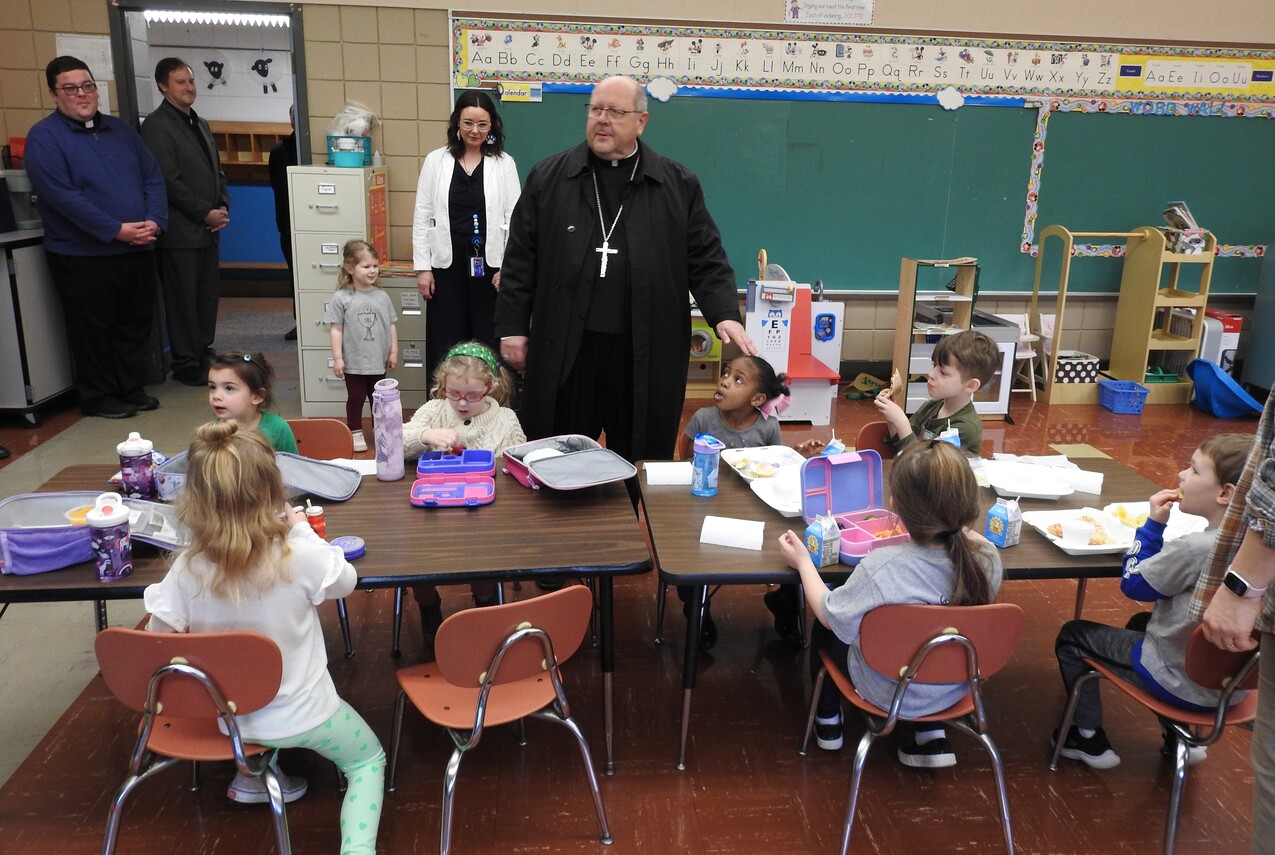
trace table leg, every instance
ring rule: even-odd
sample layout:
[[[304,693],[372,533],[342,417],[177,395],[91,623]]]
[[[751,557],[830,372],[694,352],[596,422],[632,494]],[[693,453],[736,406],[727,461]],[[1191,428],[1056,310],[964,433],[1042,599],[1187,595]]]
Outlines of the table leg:
[[[599,619],[599,645],[604,691],[604,705],[606,760],[604,769],[606,775],[615,775],[615,766],[613,752],[614,730],[613,678],[614,666],[614,613],[613,580],[609,575],[597,579],[597,590]]]
[[[396,658],[401,656],[400,644],[402,611],[402,604],[404,593],[404,587],[396,587],[395,590],[392,623],[392,638],[391,657]]]
[[[696,680],[698,652],[702,621],[702,616],[707,590],[706,586],[691,586],[691,599],[687,624],[684,656],[683,677],[683,701],[678,762],[677,769],[683,772],[686,768],[686,755],[692,695]]]
[[[106,629],[108,625],[108,621],[106,603],[104,600],[95,600],[95,615],[97,632],[100,632]]]
[[[1075,611],[1074,616],[1077,620],[1081,619],[1083,607],[1087,591],[1087,585],[1088,579],[1082,578],[1078,580],[1078,584],[1075,605]]]
[[[340,627],[345,647],[345,658],[352,658],[354,654],[346,600],[344,597],[337,600],[337,608]]]

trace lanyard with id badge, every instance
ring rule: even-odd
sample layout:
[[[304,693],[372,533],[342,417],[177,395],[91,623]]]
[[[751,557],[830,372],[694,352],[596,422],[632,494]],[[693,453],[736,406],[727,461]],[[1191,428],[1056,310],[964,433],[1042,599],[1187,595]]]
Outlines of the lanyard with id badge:
[[[479,215],[475,213],[472,218],[473,224],[473,232],[472,239],[473,255],[470,259],[470,278],[483,278],[485,274],[485,267],[482,255],[482,247],[483,241],[480,229]]]

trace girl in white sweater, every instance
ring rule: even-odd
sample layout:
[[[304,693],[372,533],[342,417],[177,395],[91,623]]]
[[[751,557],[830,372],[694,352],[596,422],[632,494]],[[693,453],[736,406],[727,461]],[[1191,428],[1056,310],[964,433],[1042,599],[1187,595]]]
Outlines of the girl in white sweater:
[[[434,374],[431,400],[422,406],[403,427],[404,453],[406,458],[415,458],[427,451],[449,451],[456,453],[467,448],[502,453],[507,447],[525,442],[526,438],[514,411],[506,407],[512,390],[512,379],[508,371],[499,365],[492,349],[478,342],[470,341],[455,345],[448,351]],[[435,585],[422,584],[411,587],[421,613],[422,626],[427,648],[432,648],[433,637],[442,621],[441,601]],[[471,589],[476,606],[497,604],[497,582],[473,582]]]

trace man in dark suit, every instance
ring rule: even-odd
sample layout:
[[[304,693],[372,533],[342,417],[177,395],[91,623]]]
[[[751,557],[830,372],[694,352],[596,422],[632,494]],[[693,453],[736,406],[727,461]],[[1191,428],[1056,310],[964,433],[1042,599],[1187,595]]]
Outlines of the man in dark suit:
[[[212,357],[220,290],[218,233],[229,223],[227,183],[208,124],[192,110],[197,91],[192,69],[180,58],[170,57],[158,61],[154,77],[164,100],[144,121],[140,133],[163,171],[169,206],[168,228],[159,238],[160,266],[174,379],[186,385],[201,386],[206,382],[206,368]]]
[[[293,129],[291,134],[278,142],[272,149],[269,155],[268,165],[270,181],[274,196],[276,224],[280,234],[280,247],[287,266],[290,286],[293,282],[293,259],[291,239],[290,208],[287,167],[298,165],[298,151],[296,135],[295,104],[289,110],[290,123]],[[295,323],[285,335],[285,339],[291,341],[297,339],[297,328]],[[293,303],[293,313],[295,322],[296,307],[294,298]]]

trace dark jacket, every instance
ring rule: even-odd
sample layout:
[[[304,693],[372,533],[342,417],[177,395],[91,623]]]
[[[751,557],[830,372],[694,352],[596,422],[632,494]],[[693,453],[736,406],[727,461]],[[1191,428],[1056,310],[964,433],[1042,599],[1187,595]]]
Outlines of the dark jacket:
[[[740,319],[735,279],[697,179],[690,170],[641,145],[641,160],[623,210],[631,300],[628,310],[633,349],[633,376],[616,379],[632,391],[634,417],[633,458],[672,458],[684,400],[690,344],[689,292],[710,324]],[[512,218],[495,316],[496,336],[530,336],[524,402],[519,418],[529,439],[543,437],[552,432],[558,389],[572,368],[582,340],[593,289],[601,233],[585,143],[543,160],[532,169]]]
[[[206,121],[195,115],[199,138],[192,132],[188,119],[181,111],[165,100],[142,124],[141,135],[158,162],[164,177],[170,211],[169,222],[158,243],[160,249],[204,249],[218,244],[218,234],[208,230],[203,218],[214,208],[229,207],[226,178],[221,168],[216,146]]]
[[[56,110],[30,128],[24,161],[35,193],[44,231],[44,246],[51,252],[76,256],[116,255],[152,249],[154,244],[138,247],[114,240],[123,223],[151,220],[164,229],[169,217],[164,181],[160,168],[138,134],[125,121],[99,112],[91,129]]]

